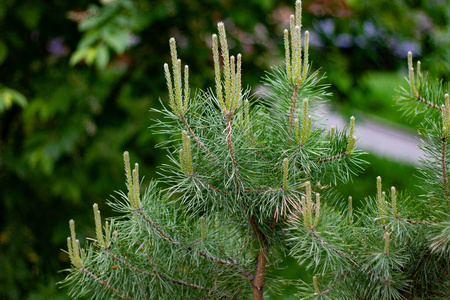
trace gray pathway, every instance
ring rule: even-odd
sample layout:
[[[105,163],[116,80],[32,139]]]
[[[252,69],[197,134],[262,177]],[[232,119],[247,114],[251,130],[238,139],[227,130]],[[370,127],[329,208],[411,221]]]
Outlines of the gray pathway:
[[[363,113],[359,113],[355,116],[356,120],[355,126],[356,130],[355,134],[358,139],[358,147],[373,154],[391,159],[416,165],[418,162],[418,158],[424,156],[423,151],[418,148],[418,141],[416,132],[408,128],[403,127]],[[349,121],[344,119],[341,115],[328,109],[324,109],[328,119],[326,123],[330,126],[334,125],[338,128],[342,129]]]

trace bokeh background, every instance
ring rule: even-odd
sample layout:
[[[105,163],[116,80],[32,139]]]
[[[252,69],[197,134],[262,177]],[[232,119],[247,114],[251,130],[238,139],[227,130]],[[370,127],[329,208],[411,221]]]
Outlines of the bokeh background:
[[[283,61],[282,31],[288,26],[289,15],[293,12],[294,1],[254,0],[245,1],[141,0],[0,0],[0,299],[67,299],[66,292],[55,284],[66,275],[57,271],[68,267],[68,257],[60,250],[65,248],[69,219],[76,219],[78,235],[93,236],[92,204],[97,202],[104,216],[114,216],[104,201],[115,191],[125,189],[121,154],[126,150],[130,152],[132,160],[140,164],[141,174],[147,178],[158,177],[157,167],[166,161],[164,151],[153,148],[164,136],[153,135],[149,127],[157,116],[149,110],[160,107],[159,99],[167,101],[162,64],[170,61],[168,41],[171,36],[176,38],[180,57],[191,69],[191,87],[205,89],[213,85],[210,39],[217,22],[225,21],[232,53],[243,53],[243,84],[259,89],[264,70]],[[347,117],[362,111],[402,125],[413,126],[399,114],[393,104],[395,88],[405,84],[407,50],[411,51],[433,75],[448,81],[450,74],[450,2],[446,0],[303,0],[303,28],[310,31],[310,57],[314,67],[327,74],[327,82],[332,84],[332,109]],[[342,193],[360,200],[375,192],[375,177],[381,173],[388,185],[414,192],[414,167],[409,163],[391,160],[387,152],[380,157],[369,153],[367,172],[350,183],[339,185]],[[292,279],[298,278],[303,271],[297,268],[286,268],[277,274]],[[285,298],[292,292],[288,289],[277,298]]]

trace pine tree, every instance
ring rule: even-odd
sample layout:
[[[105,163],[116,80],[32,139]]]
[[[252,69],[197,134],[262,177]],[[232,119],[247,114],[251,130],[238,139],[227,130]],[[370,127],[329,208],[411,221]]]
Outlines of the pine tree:
[[[161,179],[166,187],[154,180],[141,194],[138,164],[131,170],[129,153],[124,153],[127,193],[121,193],[108,204],[122,216],[102,223],[98,205],[93,205],[96,237],[82,248],[76,237],[74,220],[70,221],[70,236],[67,240],[71,266],[69,274],[62,284],[69,286],[69,294],[74,297],[89,295],[95,299],[106,299],[114,296],[129,299],[217,299],[221,298],[262,299],[268,289],[276,290],[285,281],[267,273],[267,267],[276,265],[283,255],[291,256],[314,273],[311,283],[297,281],[299,299],[446,299],[450,294],[449,270],[450,256],[449,180],[450,154],[449,147],[450,113],[449,86],[420,71],[420,61],[414,71],[411,53],[408,58],[409,87],[401,90],[397,103],[408,117],[424,117],[420,132],[422,147],[427,155],[421,162],[420,172],[423,194],[414,196],[396,192],[395,186],[384,192],[381,177],[376,178],[377,195],[365,199],[363,209],[352,209],[352,197],[345,199],[336,192],[336,184],[351,181],[352,176],[363,170],[363,152],[357,149],[354,133],[355,118],[351,117],[347,128],[325,128],[321,121],[326,117],[320,109],[329,96],[320,73],[312,70],[308,57],[309,33],[301,31],[301,2],[297,0],[295,14],[290,17],[290,29],[284,31],[285,66],[273,68],[264,79],[266,87],[263,97],[256,97],[241,86],[242,56],[229,54],[224,23],[218,23],[218,35],[211,36],[215,75],[215,88],[191,92],[189,84],[189,68],[177,57],[176,40],[170,39],[171,66],[164,64],[170,103],[162,109],[154,130],[171,138],[159,146],[167,151],[171,164],[162,166]]]

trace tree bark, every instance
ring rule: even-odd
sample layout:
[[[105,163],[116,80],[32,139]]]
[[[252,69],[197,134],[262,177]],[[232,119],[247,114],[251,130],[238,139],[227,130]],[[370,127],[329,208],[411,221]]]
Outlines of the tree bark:
[[[263,295],[264,279],[267,260],[267,250],[262,246],[259,251],[255,273],[254,277],[252,281],[252,287],[253,299],[256,300],[262,300],[264,299]]]
[[[259,229],[256,222],[251,214],[249,214],[249,220],[253,231],[257,237],[259,241],[259,251],[254,276],[251,282],[252,288],[253,300],[263,300],[264,298],[263,293],[265,272],[266,268],[267,260],[268,248],[267,241],[265,236]]]

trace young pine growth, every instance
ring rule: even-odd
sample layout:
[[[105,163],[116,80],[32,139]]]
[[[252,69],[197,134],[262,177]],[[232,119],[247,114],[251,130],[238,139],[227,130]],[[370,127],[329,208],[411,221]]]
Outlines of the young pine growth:
[[[127,192],[108,204],[123,216],[106,223],[103,230],[98,206],[94,205],[94,216],[97,239],[87,244],[83,253],[75,236],[74,223],[70,223],[71,235],[68,239],[68,252],[72,266],[64,283],[70,287],[70,295],[76,297],[88,294],[97,299],[116,297],[128,299],[262,299],[290,282],[274,275],[267,268],[277,269],[278,263],[285,256],[291,257],[309,270],[307,282],[297,280],[298,299],[444,299],[450,295],[449,278],[450,245],[448,183],[449,153],[448,149],[449,105],[447,86],[440,86],[418,71],[416,76],[410,65],[409,89],[404,89],[399,102],[406,107],[406,113],[416,110],[428,114],[423,129],[424,149],[430,154],[421,173],[424,184],[424,196],[407,196],[392,188],[389,196],[382,190],[381,177],[376,178],[377,195],[360,200],[363,208],[354,207],[352,196],[347,200],[336,191],[336,185],[351,182],[352,176],[363,170],[362,152],[356,148],[355,118],[351,116],[348,128],[322,128],[319,120],[323,118],[318,107],[324,103],[329,95],[319,73],[312,71],[308,56],[308,33],[301,33],[301,1],[297,1],[295,12],[290,18],[290,29],[285,31],[285,65],[273,68],[264,79],[267,89],[262,97],[252,97],[242,86],[242,56],[230,54],[224,23],[218,23],[218,34],[212,34],[212,53],[215,75],[215,88],[197,92],[190,98],[187,66],[182,77],[182,67],[173,38],[168,41],[173,65],[163,64],[168,90],[168,107],[159,111],[161,118],[155,125],[156,130],[169,136],[170,140],[159,145],[168,151],[171,164],[162,167],[162,189],[155,180],[142,192],[137,163],[131,171],[129,153],[124,153]],[[417,110],[416,106],[425,106],[424,110]]]
[[[181,117],[185,115],[188,106],[189,96],[189,69],[187,65],[185,66],[184,73],[184,91],[182,85],[182,81],[181,60],[177,58],[176,42],[174,38],[171,38],[169,42],[172,61],[173,79],[173,84],[172,81],[172,77],[171,77],[168,64],[164,64],[164,68],[167,85],[169,92],[169,103],[175,114]]]

